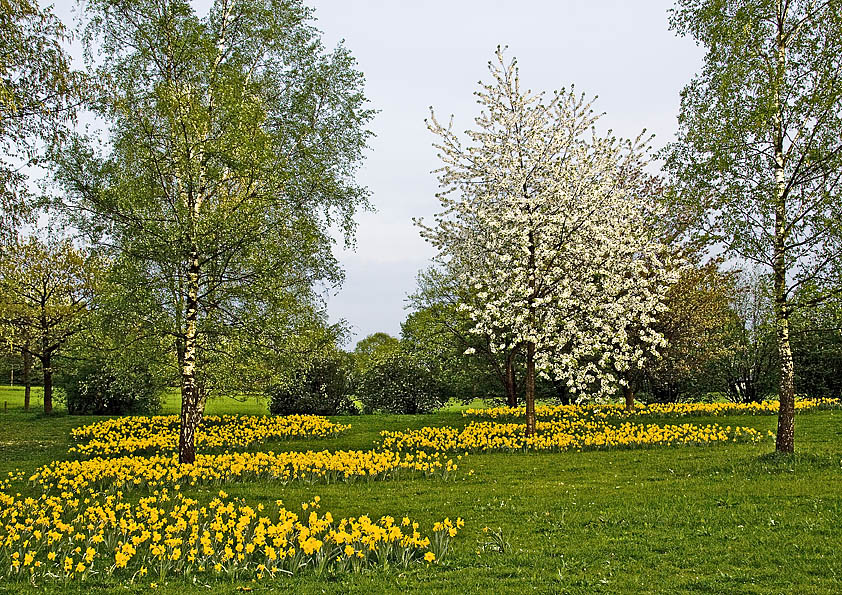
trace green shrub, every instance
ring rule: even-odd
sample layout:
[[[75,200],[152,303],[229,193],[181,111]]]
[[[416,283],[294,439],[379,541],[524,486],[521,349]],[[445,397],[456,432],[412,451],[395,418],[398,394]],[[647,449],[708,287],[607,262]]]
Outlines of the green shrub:
[[[416,414],[429,412],[441,406],[446,399],[443,392],[431,372],[412,357],[398,350],[374,361],[362,375],[356,392],[363,404],[365,412],[370,413],[376,411],[401,414]]]
[[[59,398],[65,401],[68,412],[73,415],[116,415],[157,413],[160,409],[165,382],[143,361],[124,366],[100,357],[94,359],[77,362],[72,366],[66,366],[56,380],[56,385],[62,389]]]
[[[353,384],[352,377],[352,363],[349,355],[341,353],[334,353],[314,359],[291,373],[288,379],[269,387],[266,391],[269,401],[270,414],[277,415],[307,414],[324,415],[353,414],[358,411],[351,397]]]

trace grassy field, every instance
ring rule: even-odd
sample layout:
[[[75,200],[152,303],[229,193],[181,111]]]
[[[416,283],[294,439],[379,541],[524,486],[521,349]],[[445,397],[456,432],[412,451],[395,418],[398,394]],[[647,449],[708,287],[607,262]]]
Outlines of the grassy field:
[[[287,591],[298,593],[679,593],[839,593],[842,582],[842,411],[826,411],[798,416],[795,457],[771,457],[772,442],[583,453],[473,455],[464,460],[457,480],[421,479],[349,484],[283,486],[255,482],[224,486],[230,494],[269,504],[280,497],[289,505],[321,495],[322,509],[335,515],[408,515],[427,525],[445,516],[465,518],[467,525],[456,539],[454,552],[440,565],[406,571],[391,569],[322,577],[306,575],[266,582],[213,582],[207,585],[172,579],[156,586],[159,593],[240,593],[244,588],[256,593]],[[30,471],[53,460],[68,458],[69,430],[94,419],[62,415],[47,417],[21,411],[18,389],[0,388],[0,401],[9,401],[9,411],[0,418],[0,474],[17,469]],[[279,450],[371,448],[382,429],[399,430],[427,425],[465,425],[458,411],[425,416],[363,416],[338,418],[353,427],[342,436],[330,440],[277,442],[263,447]],[[60,587],[0,583],[0,593],[58,592],[85,593],[146,593],[150,586],[90,582]],[[734,416],[686,421],[751,426],[765,433],[776,425],[774,416]],[[503,554],[484,549],[483,527],[500,528],[508,547]],[[257,412],[259,403],[213,402],[213,412]],[[207,498],[217,488],[193,489],[198,498]],[[21,484],[21,493],[33,489]]]
[[[254,397],[235,398],[231,397],[217,397],[209,400],[205,410],[209,414],[224,414],[231,413],[257,415],[268,414],[268,400]],[[0,385],[0,407],[4,407],[8,410],[23,412],[24,396],[23,388],[18,386]],[[174,414],[180,412],[181,400],[180,394],[177,389],[171,389],[165,392],[162,401],[161,414]],[[42,387],[33,387],[31,394],[31,409],[34,413],[43,408]],[[447,412],[455,412],[470,407],[482,407],[484,402],[477,400],[468,404],[455,403],[449,404],[441,410]],[[67,412],[60,399],[54,399],[54,408],[58,414]]]
[[[234,412],[244,414],[268,414],[268,403],[263,399],[249,398],[238,399],[227,397],[220,397],[209,400],[206,411],[211,414],[221,414]],[[22,386],[0,386],[0,407],[4,406],[9,410],[22,412],[24,399]],[[180,412],[180,395],[177,390],[171,389],[163,395],[161,414],[171,414]],[[43,408],[43,392],[41,387],[32,387],[31,406],[33,412]],[[54,408],[58,413],[67,412],[60,399],[54,399]]]

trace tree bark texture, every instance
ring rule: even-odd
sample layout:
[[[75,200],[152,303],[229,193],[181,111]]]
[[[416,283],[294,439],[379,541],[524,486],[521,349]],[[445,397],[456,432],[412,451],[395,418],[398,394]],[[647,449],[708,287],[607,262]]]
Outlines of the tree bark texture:
[[[29,350],[29,346],[28,343],[22,351],[23,365],[24,400],[24,410],[29,412],[31,401],[31,374],[32,356]]]
[[[790,453],[794,452],[794,377],[793,360],[789,335],[789,321],[790,307],[787,294],[787,276],[788,264],[786,256],[787,236],[787,185],[785,179],[784,135],[783,124],[783,107],[779,89],[782,87],[786,66],[786,49],[783,31],[783,19],[780,18],[777,40],[777,75],[775,99],[774,130],[775,222],[773,263],[774,302],[776,334],[780,361],[779,409],[776,448],[778,452]]]
[[[52,393],[52,378],[51,353],[47,352],[41,358],[43,370],[43,399],[44,413],[49,414],[53,412]]]
[[[531,436],[535,434],[536,426],[535,399],[535,363],[534,359],[535,353],[535,343],[530,341],[527,345],[526,378],[526,393],[525,397],[526,403],[526,435]]]
[[[634,402],[635,392],[633,387],[627,386],[624,390],[625,406],[627,411],[634,411]]]
[[[185,323],[186,327],[184,349],[184,358],[182,366],[182,384],[181,388],[182,400],[180,421],[179,450],[179,464],[191,464],[195,462],[196,454],[196,432],[202,420],[203,408],[203,399],[198,388],[196,375],[197,345],[198,296],[199,288],[199,262],[198,253],[194,249],[188,273],[188,280]]]
[[[506,357],[506,361],[505,372],[506,376],[505,380],[507,399],[507,405],[510,407],[517,407],[517,388],[515,376],[514,355],[514,350],[510,350]]]

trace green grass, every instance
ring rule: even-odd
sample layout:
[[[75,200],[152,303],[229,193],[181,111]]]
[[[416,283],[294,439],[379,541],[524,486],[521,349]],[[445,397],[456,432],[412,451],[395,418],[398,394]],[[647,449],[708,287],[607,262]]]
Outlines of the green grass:
[[[244,414],[268,414],[268,402],[254,397],[235,398],[231,397],[217,397],[209,400],[206,409],[207,414],[239,413]],[[24,398],[24,388],[19,386],[0,385],[0,408],[4,407],[8,410],[23,412]],[[172,414],[179,413],[181,402],[180,394],[177,389],[169,389],[163,394],[161,414]],[[31,397],[31,409],[34,413],[43,408],[43,389],[39,387],[33,387]],[[57,414],[66,413],[66,409],[57,395],[54,399],[54,409]]]
[[[183,595],[193,593],[236,593],[243,585],[259,593],[287,591],[298,593],[742,593],[838,593],[842,578],[842,411],[826,411],[798,416],[796,428],[796,457],[771,457],[772,443],[575,453],[473,455],[464,460],[458,480],[422,479],[352,484],[285,486],[254,482],[225,485],[227,493],[267,504],[280,497],[291,506],[320,494],[323,509],[337,515],[409,515],[427,525],[445,516],[465,518],[467,525],[456,539],[454,551],[441,565],[405,571],[390,569],[326,577],[307,575],[264,583],[214,581],[208,586],[172,579],[155,592]],[[0,418],[0,474],[18,468],[29,471],[50,461],[67,457],[70,428],[94,421],[88,417],[57,416],[45,417],[13,408]],[[338,418],[353,427],[347,434],[331,440],[279,442],[268,446],[274,449],[370,448],[381,430],[466,423],[456,410],[425,416],[363,416]],[[147,593],[149,584],[124,587],[115,583],[90,581],[68,587],[70,593]],[[718,418],[691,418],[690,422],[750,425],[764,432],[775,429],[773,416],[737,416]],[[500,528],[511,549],[503,554],[482,550],[483,527]],[[0,583],[0,593],[65,592],[59,587]],[[255,404],[243,403],[220,401],[218,412],[252,412]],[[0,387],[0,400],[14,398],[14,393]],[[192,491],[203,499],[216,488]]]

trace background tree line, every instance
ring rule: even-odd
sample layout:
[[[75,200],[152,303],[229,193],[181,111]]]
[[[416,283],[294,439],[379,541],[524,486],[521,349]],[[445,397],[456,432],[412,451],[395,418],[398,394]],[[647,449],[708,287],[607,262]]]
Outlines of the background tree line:
[[[40,378],[45,412],[51,412],[55,382],[72,412],[113,413],[155,410],[165,386],[177,386],[181,396],[180,461],[189,463],[206,401],[215,395],[270,395],[273,411],[427,411],[449,399],[491,398],[527,408],[527,432],[533,432],[535,400],[610,397],[660,401],[723,396],[736,400],[780,399],[777,450],[794,450],[794,395],[825,396],[840,393],[842,210],[842,7],[837,0],[680,0],[671,12],[671,27],[707,48],[704,66],[682,92],[677,139],[655,155],[644,133],[632,140],[594,132],[600,117],[585,96],[564,88],[549,94],[522,91],[516,63],[499,50],[476,94],[483,110],[463,134],[429,116],[440,159],[441,212],[420,231],[440,251],[434,267],[421,273],[400,338],[369,336],[350,354],[340,350],[347,329],[327,323],[323,290],[343,281],[329,229],[336,228],[352,243],[355,212],[369,207],[367,190],[353,180],[370,135],[363,76],[345,47],[324,48],[310,9],[301,2],[216,0],[203,16],[186,0],[91,0],[81,5],[85,69],[74,70],[64,48],[70,34],[54,15],[31,0],[0,3],[0,329],[6,346],[3,366],[28,385]],[[88,136],[76,126],[81,109],[104,130]],[[48,187],[29,178],[38,167],[46,167]]]

